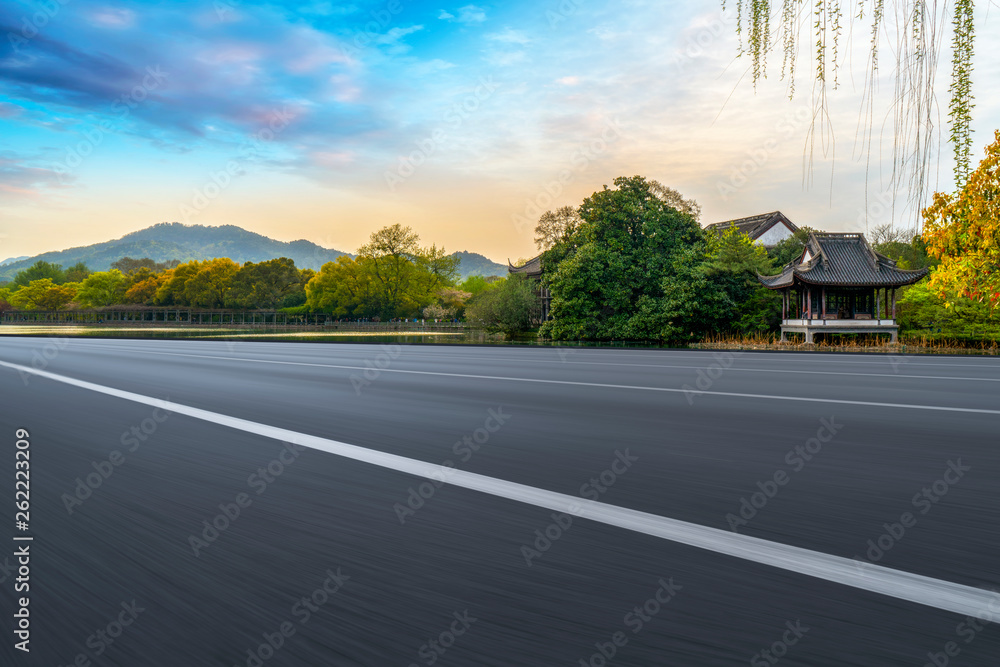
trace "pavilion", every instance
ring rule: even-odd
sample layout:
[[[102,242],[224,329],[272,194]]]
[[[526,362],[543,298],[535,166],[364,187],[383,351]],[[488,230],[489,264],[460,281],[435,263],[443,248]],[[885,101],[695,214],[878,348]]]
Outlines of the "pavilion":
[[[896,320],[896,289],[917,282],[929,273],[927,269],[907,270],[898,268],[895,261],[873,250],[861,233],[825,233],[815,232],[810,235],[802,254],[798,259],[785,266],[779,275],[758,277],[766,287],[782,292],[781,340],[785,341],[788,333],[804,333],[806,343],[812,343],[816,333],[888,333],[894,343],[899,335]]]
[[[541,279],[542,275],[541,254],[528,260],[520,266],[515,266],[508,261],[508,274],[523,274],[529,279],[533,281],[536,286],[536,293],[539,298],[541,309],[541,316],[540,321],[544,322],[550,318],[550,314],[551,294],[548,288],[542,284]]]

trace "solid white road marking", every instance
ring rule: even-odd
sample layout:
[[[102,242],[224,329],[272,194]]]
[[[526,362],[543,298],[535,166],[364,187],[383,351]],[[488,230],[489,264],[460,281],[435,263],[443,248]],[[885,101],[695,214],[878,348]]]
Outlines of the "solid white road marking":
[[[379,368],[379,373],[392,373],[520,382],[648,391],[672,393],[778,400],[907,409],[1000,415],[1000,410],[995,409],[973,408],[880,402],[825,398],[744,393],[702,390],[691,388],[672,388],[561,380],[528,378],[397,369],[391,368]],[[361,371],[371,370],[367,367],[317,363],[268,360],[226,356],[188,354],[158,351],[148,351],[144,354],[151,354],[254,363],[342,369]]]
[[[407,353],[407,358],[437,359],[441,360],[462,361],[472,360],[479,361],[493,361],[506,362],[517,361],[534,364],[587,365],[626,367],[705,370],[705,365],[646,364],[592,361],[576,361],[545,359],[490,357],[478,357],[462,355],[460,357],[421,353]],[[1000,378],[987,378],[955,376],[914,375],[897,373],[873,373],[761,368],[742,368],[731,366],[723,370],[741,373],[773,373],[867,377],[882,377],[908,379],[923,379],[957,381],[973,381],[1000,382]],[[159,354],[179,354],[142,348],[111,348],[118,351],[137,352]]]
[[[1000,619],[1000,595],[990,591],[893,569],[713,528],[477,474],[238,418],[16,364],[0,361],[0,365],[80,388],[150,406],[253,434],[307,447],[385,468],[451,484],[460,487],[560,512],[703,549],[952,612],[991,621]]]

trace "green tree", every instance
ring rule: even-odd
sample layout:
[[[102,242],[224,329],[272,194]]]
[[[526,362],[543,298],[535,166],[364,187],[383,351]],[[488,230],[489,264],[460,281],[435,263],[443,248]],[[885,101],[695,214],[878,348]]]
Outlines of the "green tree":
[[[802,256],[804,250],[810,234],[816,230],[807,226],[802,226],[791,236],[784,239],[774,246],[767,250],[769,256],[775,269],[779,269]]]
[[[81,261],[69,267],[65,272],[65,282],[70,283],[79,283],[92,273],[85,263]]]
[[[656,338],[660,329],[645,327],[651,320],[640,312],[639,304],[645,304],[648,312],[651,302],[663,296],[664,281],[675,274],[674,261],[678,253],[692,247],[705,248],[703,231],[691,214],[679,211],[664,200],[658,184],[636,176],[615,178],[616,189],[605,188],[587,198],[578,209],[583,222],[575,232],[542,255],[544,278],[552,294],[551,319],[542,326],[542,334],[558,339]]]
[[[31,281],[29,284],[10,294],[9,303],[16,308],[23,310],[58,310],[63,308],[71,302],[76,294],[75,287],[55,284],[50,277]]]
[[[220,308],[226,304],[232,282],[240,269],[239,264],[228,258],[215,258],[202,263],[197,272],[186,281],[184,287],[184,295],[189,305],[210,308]]]
[[[324,264],[319,272],[309,280],[305,287],[308,307],[315,312],[327,312],[339,317],[369,318],[378,315],[378,287],[373,278],[370,258],[359,257],[356,261],[345,255],[335,261]]]
[[[777,329],[780,322],[781,298],[778,293],[763,286],[757,277],[761,275],[771,275],[774,271],[772,260],[767,251],[759,244],[733,226],[722,233],[709,236],[708,253],[705,259],[705,275],[727,299],[716,299],[714,304],[717,321],[713,330],[742,334],[761,333]]]
[[[289,302],[298,300],[297,296],[301,293],[302,297],[301,302],[305,301],[303,274],[296,268],[293,260],[285,257],[257,263],[246,262],[233,278],[229,297],[230,305],[240,308],[269,309],[298,304]]]
[[[671,345],[683,345],[703,339],[708,333],[720,331],[733,311],[733,301],[718,280],[713,280],[705,256],[705,246],[693,243],[675,254],[671,273],[660,278],[660,294],[644,294],[639,297],[635,310],[622,337],[637,340],[655,340]]]
[[[128,279],[117,268],[104,272],[91,273],[80,285],[76,299],[83,307],[101,307],[124,303],[126,292],[128,288]]]
[[[415,305],[411,301],[410,289],[416,274],[415,260],[419,252],[419,237],[408,227],[403,227],[397,223],[383,228],[373,233],[369,243],[358,249],[358,256],[366,259],[367,268],[370,269],[376,293],[376,302],[372,304],[382,316],[387,318],[403,315]]]
[[[195,276],[206,262],[194,260],[180,264],[164,272],[161,284],[158,288],[154,301],[161,305],[190,305],[186,290],[187,282]]]
[[[489,287],[490,283],[482,276],[469,276],[459,286],[462,291],[475,295]]]
[[[953,293],[942,295],[926,279],[904,289],[897,302],[897,312],[901,329],[905,331],[920,330],[940,331],[944,333],[963,333],[971,330],[980,331],[984,329],[996,330],[1000,322],[997,313],[988,302],[982,302]]]
[[[897,261],[897,265],[903,269],[919,269],[935,266],[938,262],[928,255],[927,247],[920,235],[909,234],[894,228],[889,223],[875,228],[871,233],[869,239],[872,246],[875,251]]]
[[[124,274],[130,276],[140,269],[147,269],[148,271],[155,272],[162,270],[152,258],[145,258],[137,259],[126,256],[111,263],[110,268],[119,270]]]
[[[530,330],[540,316],[540,306],[534,282],[520,274],[513,274],[507,278],[497,282],[493,288],[481,292],[469,300],[466,306],[466,318],[468,322],[481,326],[489,332],[499,332],[510,338]]]
[[[41,260],[39,260],[28,268],[18,272],[12,282],[16,285],[23,287],[36,280],[47,279],[51,280],[55,284],[60,284],[66,281],[66,275],[61,266]]]

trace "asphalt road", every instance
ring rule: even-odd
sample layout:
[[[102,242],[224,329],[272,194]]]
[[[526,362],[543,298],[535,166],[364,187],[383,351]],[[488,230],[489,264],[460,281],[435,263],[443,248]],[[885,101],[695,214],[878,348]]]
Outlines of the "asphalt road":
[[[0,361],[207,412],[186,414],[0,365],[4,490],[0,495],[1,538],[12,546],[0,552],[0,610],[4,619],[1,665],[477,666],[952,665],[1000,665],[1000,626],[887,593],[795,572],[797,557],[768,564],[553,510],[509,496],[430,481],[385,465],[282,442],[267,426],[424,462],[484,476],[499,489],[545,490],[711,528],[722,544],[745,535],[784,545],[867,563],[977,589],[1000,589],[1000,359],[746,353],[730,359],[705,352],[22,338],[0,340]],[[14,649],[14,549],[14,454],[17,428],[31,433],[30,655]],[[234,428],[229,417],[263,425],[259,431]]]

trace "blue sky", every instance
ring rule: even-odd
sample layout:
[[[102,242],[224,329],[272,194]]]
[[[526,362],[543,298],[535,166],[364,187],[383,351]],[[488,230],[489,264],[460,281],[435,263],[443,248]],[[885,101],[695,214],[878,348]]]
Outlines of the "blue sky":
[[[837,159],[814,158],[814,183],[804,188],[803,150],[811,112],[807,95],[789,101],[775,70],[756,94],[743,77],[747,63],[736,60],[732,18],[717,3],[601,2],[582,0],[456,4],[407,0],[268,4],[228,1],[117,3],[49,0],[0,4],[0,255],[13,256],[103,241],[161,221],[239,225],[286,241],[301,238],[352,251],[375,229],[397,221],[414,227],[424,242],[477,251],[500,260],[534,255],[530,220],[546,208],[575,203],[619,175],[642,174],[672,186],[703,204],[703,223],[780,209],[796,222],[833,230],[852,230],[864,224],[866,188],[870,219],[912,224],[913,212],[884,213],[871,204],[898,196],[884,191],[888,166],[885,143],[869,165],[852,157],[864,69],[847,59],[843,87],[830,98]],[[1000,115],[991,83],[997,81],[997,48],[983,37],[991,23],[984,13],[977,25],[980,36],[976,76],[976,160]],[[940,162],[938,188],[951,188],[948,154]],[[863,63],[862,39],[843,52]],[[941,95],[946,96],[948,67],[938,74]],[[878,99],[883,103],[893,90],[886,77]]]

